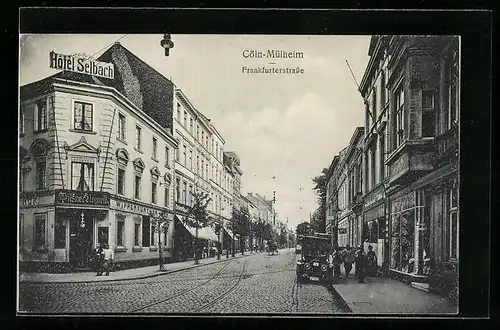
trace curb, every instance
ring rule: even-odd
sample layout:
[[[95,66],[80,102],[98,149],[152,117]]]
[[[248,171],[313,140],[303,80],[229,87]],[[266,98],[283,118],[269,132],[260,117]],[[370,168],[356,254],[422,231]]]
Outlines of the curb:
[[[229,259],[225,259],[217,260],[213,262],[204,264],[194,264],[185,268],[181,268],[172,270],[168,270],[163,272],[157,271],[158,273],[151,274],[125,278],[104,280],[95,280],[91,281],[87,280],[77,281],[51,281],[29,280],[19,280],[19,283],[30,283],[43,284],[45,283],[50,284],[61,283],[59,284],[82,283],[92,283],[115,282],[151,278],[169,274],[191,269],[210,265],[222,262],[230,261],[236,259],[246,257],[251,255],[249,254],[247,255],[241,255],[233,257]]]
[[[332,297],[334,301],[344,313],[352,313],[351,309],[347,303],[343,298],[340,293],[336,290],[332,284],[325,285],[332,296]]]

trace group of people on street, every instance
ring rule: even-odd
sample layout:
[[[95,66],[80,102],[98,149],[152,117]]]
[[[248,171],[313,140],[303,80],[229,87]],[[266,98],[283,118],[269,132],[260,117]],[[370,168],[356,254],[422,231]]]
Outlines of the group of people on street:
[[[113,250],[109,248],[109,245],[105,244],[102,245],[98,243],[94,252],[94,262],[97,273],[97,276],[101,276],[104,271],[105,276],[109,276],[109,274],[112,269],[112,263],[114,258],[114,254]]]
[[[368,249],[370,250],[366,254],[362,245],[358,248],[352,248],[348,245],[343,249],[341,250],[336,247],[334,247],[332,252],[329,257],[329,262],[331,271],[331,275],[335,281],[339,280],[341,277],[341,265],[344,264],[345,278],[347,279],[352,270],[354,263],[355,267],[355,275],[358,279],[358,283],[365,283],[365,278],[367,274],[370,276],[375,276],[377,272],[377,258],[375,253],[373,250],[373,246],[369,245]]]

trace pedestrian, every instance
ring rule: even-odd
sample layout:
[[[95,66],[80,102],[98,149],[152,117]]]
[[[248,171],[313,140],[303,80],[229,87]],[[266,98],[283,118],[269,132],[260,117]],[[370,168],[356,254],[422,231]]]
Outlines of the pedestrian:
[[[98,242],[94,251],[94,263],[96,271],[96,276],[101,276],[103,271],[104,252],[102,247]]]
[[[373,247],[374,246],[370,245],[368,247],[369,250],[366,255],[367,259],[367,275],[370,276],[376,276],[377,272],[377,258],[375,252],[373,251]]]
[[[341,272],[340,267],[342,263],[342,257],[340,253],[337,248],[335,248],[333,254],[333,265],[334,269],[333,270],[335,279],[337,280],[340,279],[341,275]]]
[[[353,252],[349,245],[346,245],[346,247],[342,252],[342,257],[344,265],[345,275],[345,277],[347,280],[352,269],[352,265],[354,262],[354,250]]]
[[[358,277],[358,283],[365,283],[365,276],[367,263],[367,259],[366,255],[362,246],[360,246],[360,247],[356,253],[356,266]]]
[[[108,247],[110,246],[106,244],[104,251],[104,264],[103,268],[106,273],[105,272],[105,276],[109,276],[109,274],[112,268],[112,263],[114,258],[114,254],[112,250]]]

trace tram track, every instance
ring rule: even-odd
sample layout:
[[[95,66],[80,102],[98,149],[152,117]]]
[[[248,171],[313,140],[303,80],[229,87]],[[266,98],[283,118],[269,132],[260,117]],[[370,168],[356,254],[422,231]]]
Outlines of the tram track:
[[[212,306],[212,305],[228,295],[236,289],[238,285],[242,282],[243,278],[248,262],[248,260],[246,260],[243,265],[239,274],[238,279],[230,288],[210,301],[204,304],[193,312],[198,313],[200,312],[208,307]]]
[[[182,290],[182,291],[176,294],[170,296],[164,299],[150,303],[139,308],[136,308],[128,312],[131,313],[136,313],[151,307],[168,301],[193,291],[212,281],[225,269],[234,261],[232,260],[226,263],[226,264],[207,280],[191,288],[186,290]]]

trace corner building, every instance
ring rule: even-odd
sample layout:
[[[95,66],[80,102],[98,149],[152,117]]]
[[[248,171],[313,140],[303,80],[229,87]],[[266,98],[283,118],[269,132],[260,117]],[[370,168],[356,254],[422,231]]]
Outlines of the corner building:
[[[62,72],[53,76],[21,87],[20,146],[20,173],[19,240],[21,269],[45,271],[62,271],[90,267],[90,257],[97,243],[108,245],[115,250],[115,257],[119,266],[129,267],[135,264],[152,264],[158,261],[158,243],[161,239],[165,260],[170,258],[172,228],[168,233],[158,234],[149,215],[167,211],[172,219],[171,196],[168,186],[172,179],[171,156],[163,152],[166,148],[174,149],[178,146],[170,132],[159,124],[114,88],[107,86],[101,79],[76,73]]]
[[[364,208],[365,220],[370,221],[382,214],[382,210],[370,212],[367,205],[373,200],[385,200],[385,215],[389,225],[384,240],[389,252],[385,258],[385,267],[391,275],[423,289],[432,288],[449,292],[455,297],[457,290],[459,252],[459,170],[458,166],[460,65],[459,60],[459,37],[383,36],[373,36],[369,49],[370,60],[362,81],[360,89],[367,105],[366,113],[364,165],[367,191],[364,197]]]

